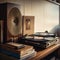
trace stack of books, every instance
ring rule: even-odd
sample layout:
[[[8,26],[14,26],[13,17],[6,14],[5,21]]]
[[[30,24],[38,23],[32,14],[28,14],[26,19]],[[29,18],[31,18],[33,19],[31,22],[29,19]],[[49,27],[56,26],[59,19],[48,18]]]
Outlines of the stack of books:
[[[3,44],[1,45],[2,47],[0,49],[1,49],[1,53],[3,53],[10,56],[10,57],[14,57],[17,58],[17,60],[19,60],[19,59],[22,60],[27,60],[35,56],[36,54],[36,52],[34,48],[33,47],[33,46],[24,45],[22,44],[14,43],[10,42],[10,43]]]

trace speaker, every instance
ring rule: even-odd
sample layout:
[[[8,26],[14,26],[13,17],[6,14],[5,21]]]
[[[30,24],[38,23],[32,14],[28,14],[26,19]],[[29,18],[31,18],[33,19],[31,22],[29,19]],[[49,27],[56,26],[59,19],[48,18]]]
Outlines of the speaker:
[[[5,21],[3,23],[3,43],[5,43],[11,40],[11,39],[15,40],[19,38],[21,36],[22,32],[22,18],[20,9],[20,5],[13,3],[0,3],[0,20],[1,20]]]

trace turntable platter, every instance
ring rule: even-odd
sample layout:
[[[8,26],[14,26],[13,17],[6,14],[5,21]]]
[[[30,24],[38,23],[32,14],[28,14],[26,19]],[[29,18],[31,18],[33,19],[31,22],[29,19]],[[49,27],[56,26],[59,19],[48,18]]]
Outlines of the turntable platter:
[[[11,9],[9,13],[7,19],[8,17],[7,22],[7,24],[8,30],[11,35],[16,36],[20,34],[21,34],[22,29],[21,24],[22,26],[22,18],[20,10],[17,8],[15,7]]]

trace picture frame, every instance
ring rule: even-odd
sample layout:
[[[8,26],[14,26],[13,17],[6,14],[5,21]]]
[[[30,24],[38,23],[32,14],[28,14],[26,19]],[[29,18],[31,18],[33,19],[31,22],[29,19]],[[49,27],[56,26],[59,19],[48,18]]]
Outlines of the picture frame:
[[[22,24],[23,22],[22,27],[22,28],[23,32],[22,30],[23,34],[23,35],[28,34],[29,35],[34,33],[34,16],[23,16],[22,19],[23,17]]]

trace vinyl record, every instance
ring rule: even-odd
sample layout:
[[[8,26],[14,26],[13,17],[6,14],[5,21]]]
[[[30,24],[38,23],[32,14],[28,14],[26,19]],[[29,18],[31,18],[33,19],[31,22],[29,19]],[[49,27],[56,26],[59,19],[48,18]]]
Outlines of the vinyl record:
[[[17,8],[15,7],[11,9],[9,13],[7,19],[8,17],[7,22],[7,24],[8,30],[11,35],[16,36],[20,34],[21,34],[22,29],[21,31],[22,27],[21,29],[22,23],[22,18],[20,10]]]

